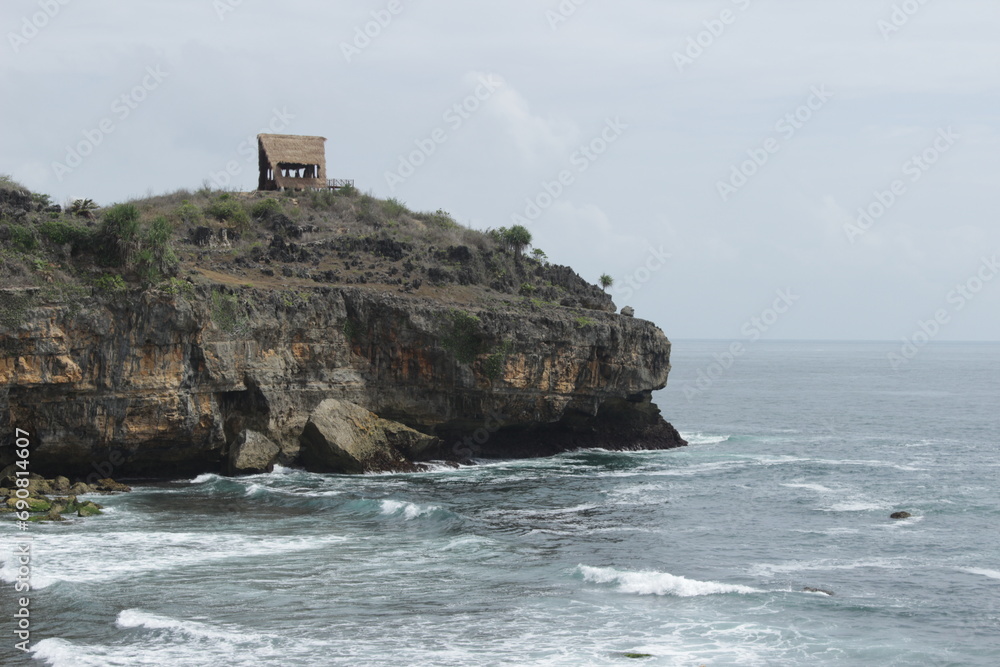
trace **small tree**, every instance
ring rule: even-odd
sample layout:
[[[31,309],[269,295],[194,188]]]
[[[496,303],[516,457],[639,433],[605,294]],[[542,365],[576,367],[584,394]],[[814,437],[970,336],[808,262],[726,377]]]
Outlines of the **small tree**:
[[[603,290],[606,292],[608,288],[614,284],[614,280],[610,275],[606,274],[602,274],[600,278],[600,284]]]
[[[100,234],[105,243],[109,254],[108,259],[112,266],[127,267],[131,265],[139,248],[140,213],[138,208],[133,204],[125,204],[112,205],[105,214]]]
[[[173,227],[166,217],[160,216],[152,221],[145,233],[144,246],[139,253],[140,273],[146,281],[152,283],[156,282],[164,275],[174,274],[177,265],[178,259],[172,248],[170,243],[173,232]]]
[[[544,265],[546,265],[548,262],[547,254],[542,250],[538,248],[532,249],[532,254],[535,260]]]
[[[528,229],[521,225],[515,225],[510,228],[501,228],[501,236],[506,246],[514,250],[516,256],[520,257],[524,249],[532,244],[532,236]]]
[[[90,219],[93,218],[93,213],[98,207],[96,203],[91,199],[76,199],[69,206],[68,211],[73,215]]]

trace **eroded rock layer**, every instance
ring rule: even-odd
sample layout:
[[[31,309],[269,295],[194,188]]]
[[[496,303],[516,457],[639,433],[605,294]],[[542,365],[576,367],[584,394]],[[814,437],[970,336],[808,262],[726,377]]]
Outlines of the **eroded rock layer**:
[[[397,421],[396,436],[382,438],[386,456],[370,456],[362,469],[408,469],[414,460],[462,460],[480,456],[537,456],[579,447],[666,448],[686,444],[650,401],[651,392],[667,384],[671,345],[661,330],[648,321],[594,310],[584,319],[565,309],[518,304],[467,310],[435,300],[363,288],[321,287],[289,298],[287,292],[195,286],[182,295],[150,290],[56,304],[8,289],[3,296],[7,315],[0,322],[0,420],[4,437],[12,437],[14,427],[28,431],[33,442],[32,471],[43,474],[86,475],[100,467],[104,475],[172,477],[205,471],[246,472],[265,470],[276,461],[336,471],[335,458],[302,457],[304,443],[316,443],[316,429],[303,433],[323,401],[333,398],[374,413],[384,434]],[[432,437],[414,439],[404,427]],[[359,470],[352,462],[343,472]]]

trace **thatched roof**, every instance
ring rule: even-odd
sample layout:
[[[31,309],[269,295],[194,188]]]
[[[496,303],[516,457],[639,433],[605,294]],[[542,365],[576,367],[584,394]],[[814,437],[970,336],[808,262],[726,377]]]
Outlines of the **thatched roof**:
[[[267,162],[275,168],[279,163],[325,165],[325,138],[316,136],[279,135],[274,134],[259,134],[258,138],[267,158]]]

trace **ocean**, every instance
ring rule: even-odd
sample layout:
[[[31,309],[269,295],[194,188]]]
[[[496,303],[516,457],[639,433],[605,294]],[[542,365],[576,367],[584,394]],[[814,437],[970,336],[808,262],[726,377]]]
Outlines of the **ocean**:
[[[578,451],[546,459],[480,461],[479,465],[414,474],[336,476],[281,469],[269,474],[231,480],[211,474],[168,483],[136,484],[133,493],[96,499],[108,507],[103,516],[60,524],[32,525],[32,653],[13,650],[13,520],[0,520],[3,639],[0,662],[75,667],[122,665],[349,665],[353,666],[478,665],[707,665],[989,665],[1000,665],[1000,461],[1000,344],[933,343],[897,370],[886,359],[899,343],[756,342],[739,358],[717,362],[727,342],[675,341],[671,385],[654,397],[667,417],[690,441],[690,447],[666,451]],[[890,520],[896,510],[911,512],[909,519]]]

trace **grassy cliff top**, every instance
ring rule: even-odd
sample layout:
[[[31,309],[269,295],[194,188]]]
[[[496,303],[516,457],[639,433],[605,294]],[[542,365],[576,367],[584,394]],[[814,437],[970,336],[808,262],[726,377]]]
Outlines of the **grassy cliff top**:
[[[567,267],[550,264],[540,250],[529,251],[530,236],[525,229],[477,231],[458,224],[446,211],[414,212],[395,199],[381,200],[354,190],[258,193],[183,190],[99,209],[91,200],[79,200],[65,210],[5,177],[0,177],[0,278],[6,287],[40,287],[55,298],[74,298],[84,294],[139,289],[179,290],[184,283],[226,286],[230,289],[249,288],[302,291],[321,286],[358,286],[470,305],[495,305],[498,301],[581,310],[614,311],[610,297]]]

